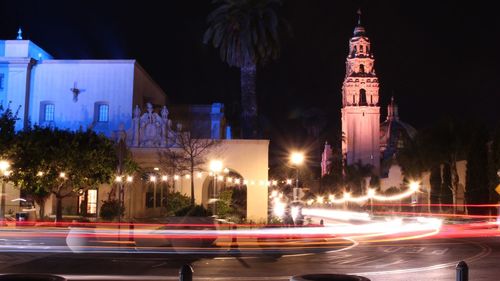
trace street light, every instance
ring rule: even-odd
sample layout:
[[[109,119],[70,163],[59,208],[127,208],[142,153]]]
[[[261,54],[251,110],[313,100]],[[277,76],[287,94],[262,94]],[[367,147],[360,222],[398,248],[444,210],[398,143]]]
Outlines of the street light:
[[[213,215],[216,215],[216,208],[217,188],[217,174],[223,171],[223,165],[222,161],[218,160],[211,160],[209,164],[209,168],[210,170],[213,174],[214,183],[213,192],[213,196],[212,211]]]
[[[414,215],[415,215],[416,205],[418,202],[418,192],[420,187],[420,183],[416,181],[412,181],[409,183],[409,187],[412,192],[413,190],[413,194],[411,200],[412,200],[413,210]]]
[[[290,163],[295,166],[296,170],[296,186],[293,193],[293,201],[298,201],[299,183],[299,167],[304,161],[304,154],[301,152],[292,152],[290,156]]]
[[[0,160],[0,170],[1,174],[0,176],[2,180],[1,189],[1,197],[0,216],[0,220],[4,221],[5,217],[5,196],[6,198],[5,189],[5,183],[4,176],[8,176],[9,172],[10,164],[8,161],[4,160]]]

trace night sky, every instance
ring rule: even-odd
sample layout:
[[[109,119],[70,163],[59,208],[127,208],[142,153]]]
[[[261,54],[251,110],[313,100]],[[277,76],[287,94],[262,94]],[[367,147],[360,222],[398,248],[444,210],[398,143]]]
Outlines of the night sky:
[[[367,1],[287,0],[282,8],[282,14],[292,26],[293,35],[283,42],[282,57],[260,69],[258,75],[259,112],[269,130],[274,149],[298,143],[304,139],[305,131],[300,118],[306,111],[324,112],[329,130],[338,132],[340,121],[341,87],[344,76],[348,42],[356,22],[356,10],[360,5],[363,11],[362,21],[371,40],[381,87],[380,92],[383,119],[386,112],[385,106],[393,93],[400,108],[400,117],[417,128],[427,127],[444,115],[477,118],[492,123],[499,119],[500,100],[498,91],[500,52],[498,36],[500,21],[489,1],[478,1],[463,3],[456,1]],[[113,59],[134,58],[144,67],[166,92],[171,103],[209,103],[217,101],[226,103],[228,118],[236,118],[239,100],[239,71],[221,62],[215,49],[201,43],[206,24],[206,16],[214,7],[210,1],[195,0],[139,1],[129,4],[124,1],[12,1],[2,0],[0,6],[0,39],[14,39],[19,25],[24,29],[24,39],[30,39],[57,58],[64,59]]]

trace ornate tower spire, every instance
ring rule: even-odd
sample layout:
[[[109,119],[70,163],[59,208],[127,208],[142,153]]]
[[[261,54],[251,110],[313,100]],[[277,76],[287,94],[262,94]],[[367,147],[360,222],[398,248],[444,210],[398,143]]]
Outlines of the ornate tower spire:
[[[17,33],[18,34],[16,39],[19,40],[23,40],[22,34],[22,30],[20,26]]]
[[[376,75],[374,65],[375,60],[371,48],[371,44],[369,39],[366,35],[365,29],[361,24],[361,11],[357,10],[358,22],[354,29],[353,37],[349,41],[349,52],[346,61],[346,73],[342,88],[342,131],[346,139],[342,144],[343,153],[346,158],[345,162],[349,165],[359,162],[372,165],[377,174],[380,163],[380,122],[379,91],[378,77]]]

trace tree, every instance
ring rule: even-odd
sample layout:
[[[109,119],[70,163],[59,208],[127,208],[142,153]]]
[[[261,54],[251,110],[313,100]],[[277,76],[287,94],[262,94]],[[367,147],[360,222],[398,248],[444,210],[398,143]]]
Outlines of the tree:
[[[12,149],[15,138],[15,125],[17,120],[19,120],[18,115],[19,107],[16,112],[13,112],[10,107],[10,102],[9,105],[5,110],[2,104],[0,104],[0,158],[9,157],[9,151]]]
[[[232,66],[240,68],[241,95],[243,138],[255,138],[259,137],[258,126],[256,90],[257,66],[264,64],[270,60],[278,58],[281,46],[280,33],[281,29],[288,28],[288,24],[277,14],[277,8],[282,5],[280,0],[215,0],[214,3],[218,5],[207,17],[208,26],[203,39],[204,44],[210,44],[219,49],[221,60]]]
[[[36,126],[18,134],[15,149],[11,179],[17,186],[40,197],[41,210],[48,194],[53,194],[56,198],[56,221],[62,220],[62,198],[74,195],[79,191],[84,191],[90,188],[95,188],[102,184],[110,183],[115,173],[117,162],[115,147],[111,140],[90,130],[72,132],[72,131]]]
[[[468,144],[470,140],[470,125],[466,122],[450,119],[443,119],[435,125],[420,131],[412,142],[398,154],[398,162],[402,165],[405,176],[419,176],[423,172],[439,166],[443,168],[441,186],[446,188],[440,188],[441,200],[441,204],[449,198],[455,206],[459,184],[459,180],[456,162],[465,159],[468,149]],[[451,191],[451,197],[448,196]]]
[[[205,165],[207,160],[206,157],[208,153],[221,143],[217,140],[211,139],[198,138],[190,132],[178,132],[176,135],[173,146],[160,150],[158,154],[159,156],[159,162],[166,167],[166,170],[170,170],[173,174],[185,172],[189,173],[190,177],[191,191],[191,206],[195,205],[194,183],[195,177],[195,173],[203,170],[203,166]]]
[[[466,180],[465,196],[467,204],[482,204],[489,203],[489,179],[488,175],[489,171],[488,166],[488,149],[487,145],[488,139],[488,134],[485,128],[479,126],[473,136],[467,159]],[[484,208],[468,208],[468,214],[486,214],[488,210]]]

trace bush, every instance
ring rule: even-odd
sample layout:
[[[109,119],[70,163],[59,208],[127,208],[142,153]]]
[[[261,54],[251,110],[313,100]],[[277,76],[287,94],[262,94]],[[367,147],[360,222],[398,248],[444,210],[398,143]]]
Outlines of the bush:
[[[232,202],[232,198],[233,190],[229,189],[220,192],[216,206],[217,210],[217,216],[220,217],[224,218],[233,213]]]
[[[177,216],[187,216],[202,217],[211,216],[212,212],[211,211],[204,208],[204,207],[200,205],[196,205],[194,206],[187,206],[175,212],[176,217]]]
[[[122,205],[121,207],[120,204],[118,200],[109,200],[107,201],[102,201],[102,205],[100,209],[100,217],[106,220],[112,220],[119,216],[119,215],[123,216],[125,209]]]
[[[168,193],[166,201],[167,215],[171,216],[181,209],[188,207],[190,207],[190,197],[187,196],[179,192]]]

